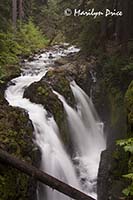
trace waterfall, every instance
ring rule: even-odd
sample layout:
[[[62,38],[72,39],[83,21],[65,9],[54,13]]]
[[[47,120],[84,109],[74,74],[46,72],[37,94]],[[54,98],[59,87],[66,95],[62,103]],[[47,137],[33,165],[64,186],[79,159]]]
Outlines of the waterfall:
[[[58,127],[53,117],[48,117],[48,113],[42,105],[38,105],[34,103],[32,103],[27,99],[23,97],[24,92],[27,87],[34,82],[37,82],[45,75],[48,70],[48,67],[53,61],[50,60],[49,55],[51,52],[47,52],[41,55],[41,60],[28,63],[28,62],[23,70],[23,74],[19,77],[12,80],[13,84],[8,87],[5,93],[5,97],[11,106],[19,107],[24,109],[28,112],[30,120],[31,120],[34,128],[35,142],[40,148],[42,156],[41,163],[41,169],[47,173],[61,180],[78,189],[80,189],[79,181],[78,180],[73,163],[66,151],[61,141],[59,132]],[[45,186],[42,189],[40,194],[38,190],[38,200],[69,200],[72,199],[64,195]],[[74,47],[66,50],[61,49],[61,51],[57,48],[52,54],[54,57],[54,61],[62,56],[67,56],[70,52],[74,52]],[[75,53],[79,50],[75,48]],[[44,63],[45,60],[45,65]]]
[[[52,91],[56,94],[63,104],[65,110],[67,114],[67,118],[74,147],[75,147],[75,155],[73,159],[74,160],[76,164],[75,165],[79,174],[80,180],[81,181],[83,190],[93,197],[96,198],[96,183],[99,164],[101,151],[103,151],[106,147],[106,141],[104,135],[103,128],[103,124],[99,119],[98,115],[91,100],[79,86],[73,81],[70,85],[77,104],[77,110],[76,110],[69,106],[63,96],[62,96],[58,93],[56,91]]]
[[[49,66],[53,65],[55,60],[72,53],[78,52],[80,50],[73,46],[66,49],[60,48],[57,46],[55,46],[52,51],[48,50],[40,55],[36,55],[34,61],[30,62],[26,61],[25,65],[23,68],[21,76],[12,80],[12,84],[8,87],[5,93],[5,97],[11,106],[19,107],[25,110],[28,114],[29,118],[32,122],[34,129],[34,134],[35,138],[34,141],[39,147],[41,151],[41,169],[51,175],[61,180],[78,189],[83,191],[96,199],[96,182],[98,169],[100,158],[100,154],[103,149],[105,149],[105,141],[103,133],[103,123],[100,121],[96,111],[92,102],[82,89],[73,81],[70,85],[71,88],[76,101],[77,106],[76,110],[69,106],[63,96],[54,91],[54,92],[62,102],[64,106],[66,112],[72,140],[75,151],[73,158],[70,157],[66,151],[64,146],[61,140],[59,130],[57,125],[53,117],[49,117],[46,109],[41,105],[30,102],[30,100],[23,97],[24,92],[26,88],[30,86],[32,83],[40,81],[45,75],[49,69]],[[46,186],[45,187],[41,185],[37,192],[38,196],[38,200],[70,200],[70,198],[58,192],[53,190]],[[49,57],[52,53],[52,59]]]

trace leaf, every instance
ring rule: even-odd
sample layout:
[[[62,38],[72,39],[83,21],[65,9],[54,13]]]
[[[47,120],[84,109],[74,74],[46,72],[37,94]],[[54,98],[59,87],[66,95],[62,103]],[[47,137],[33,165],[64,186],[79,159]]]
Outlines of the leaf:
[[[128,145],[124,147],[124,150],[127,152],[129,152],[133,154],[133,144],[129,145]]]
[[[127,139],[119,140],[115,143],[118,145],[123,147],[125,151],[125,152],[129,152],[133,154],[133,138],[129,138]]]
[[[133,196],[133,184],[132,184],[126,188],[122,191],[124,195],[125,194],[127,196]]]
[[[128,188],[126,188],[122,191],[124,195],[129,196],[130,192]]]
[[[133,173],[130,173],[122,176],[125,178],[127,178],[133,180]]]

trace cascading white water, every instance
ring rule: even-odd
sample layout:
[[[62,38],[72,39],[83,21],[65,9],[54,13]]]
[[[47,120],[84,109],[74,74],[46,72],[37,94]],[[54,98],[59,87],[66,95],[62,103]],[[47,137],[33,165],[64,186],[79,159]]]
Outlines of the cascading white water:
[[[96,111],[93,104],[89,98],[81,88],[73,81],[70,85],[71,88],[77,103],[77,110],[75,110],[69,106],[63,96],[62,96],[58,93],[54,91],[53,91],[63,103],[65,111],[66,111],[72,139],[73,143],[75,147],[76,154],[73,160],[75,160],[77,164],[76,165],[80,178],[81,183],[82,181],[83,190],[87,192],[92,197],[96,198],[96,183],[99,164],[101,151],[105,149],[106,147],[106,142],[103,131],[103,124],[99,119]]]
[[[19,77],[12,80],[13,84],[8,87],[5,93],[5,96],[10,105],[17,107],[23,108],[27,111],[32,122],[34,127],[35,140],[36,144],[41,148],[42,156],[41,169],[48,173],[69,184],[80,190],[80,186],[79,182],[81,181],[83,190],[87,193],[96,198],[95,187],[100,156],[101,151],[105,148],[105,142],[103,134],[103,125],[99,119],[92,103],[88,96],[84,92],[81,88],[77,86],[75,82],[71,82],[71,88],[76,100],[77,104],[77,111],[70,107],[62,96],[56,93],[62,102],[67,113],[73,143],[75,147],[75,156],[72,161],[66,152],[64,147],[60,139],[59,131],[56,123],[53,117],[49,117],[47,112],[42,105],[39,105],[32,103],[27,99],[22,97],[25,90],[28,86],[34,82],[38,82],[46,73],[50,65],[54,64],[54,61],[62,56],[66,56],[70,53],[78,52],[80,50],[74,47],[70,47],[65,50],[56,46],[53,51],[48,51],[44,53],[40,56],[36,56],[36,60],[31,62],[26,62],[25,66],[23,70],[23,74]],[[54,191],[47,187],[45,189],[41,188],[41,191],[38,196],[38,200],[70,200],[70,198],[58,192]],[[51,60],[48,56],[52,53],[53,58]],[[77,174],[80,175],[78,179]],[[73,162],[77,164],[73,165]],[[74,173],[77,170],[78,173]]]
[[[36,144],[40,147],[42,154],[42,158],[41,169],[48,173],[65,182],[76,188],[80,189],[79,183],[75,171],[73,164],[71,160],[66,152],[64,147],[60,139],[57,125],[53,118],[54,117],[48,117],[47,111],[42,107],[44,106],[31,103],[27,98],[23,98],[23,94],[26,87],[28,87],[31,83],[39,81],[46,74],[48,65],[52,63],[48,57],[51,52],[47,52],[41,55],[41,60],[27,63],[23,75],[19,77],[12,80],[14,84],[8,87],[5,93],[5,96],[10,105],[17,107],[23,108],[27,111],[32,122],[34,127],[35,140]],[[38,195],[39,200],[45,200],[43,199],[52,200],[70,200],[70,198],[58,192],[54,191],[47,187],[45,189],[45,196],[41,195],[43,194]],[[58,46],[57,49],[51,54],[54,55],[54,61],[62,56],[66,56],[69,52],[77,52],[80,50],[73,47],[66,50],[61,49],[61,51],[58,51]],[[44,63],[45,60],[45,65]]]

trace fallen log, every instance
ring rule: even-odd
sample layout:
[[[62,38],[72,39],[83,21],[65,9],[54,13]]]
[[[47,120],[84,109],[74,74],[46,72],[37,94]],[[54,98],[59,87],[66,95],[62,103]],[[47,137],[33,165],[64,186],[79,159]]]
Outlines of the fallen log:
[[[84,193],[78,190],[63,182],[51,176],[46,173],[42,172],[44,171],[39,170],[35,167],[23,161],[22,161],[6,152],[0,149],[0,161],[1,163],[6,164],[17,169],[26,174],[37,180],[54,189],[74,199],[79,200],[95,200],[91,197],[90,197]]]

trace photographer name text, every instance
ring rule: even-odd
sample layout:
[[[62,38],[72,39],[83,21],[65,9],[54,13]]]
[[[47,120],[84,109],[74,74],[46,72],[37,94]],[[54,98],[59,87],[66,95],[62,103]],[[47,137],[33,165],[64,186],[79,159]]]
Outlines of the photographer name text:
[[[103,11],[96,11],[95,8],[90,9],[87,11],[86,11],[79,9],[75,9],[72,11],[71,9],[67,8],[64,12],[66,16],[70,16],[72,15],[76,17],[82,16],[86,16],[87,17],[91,16],[95,19],[100,16],[111,17],[121,17],[123,16],[123,12],[120,10],[112,9],[114,10],[107,9],[109,8],[105,9],[104,13]]]

